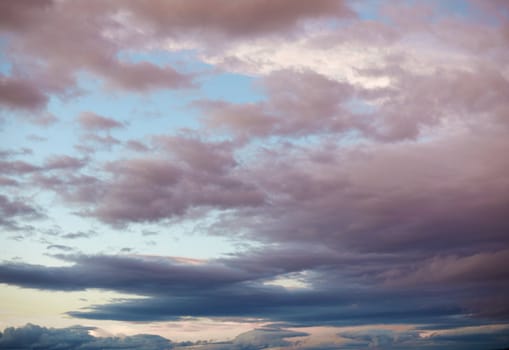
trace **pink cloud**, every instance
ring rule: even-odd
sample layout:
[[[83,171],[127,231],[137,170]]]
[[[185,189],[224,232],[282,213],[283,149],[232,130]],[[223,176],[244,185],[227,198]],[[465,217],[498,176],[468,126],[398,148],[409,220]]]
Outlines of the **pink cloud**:
[[[48,98],[46,94],[26,80],[2,76],[0,74],[0,103],[10,108],[17,108],[33,110],[44,108],[48,100]]]
[[[109,118],[96,114],[92,112],[84,112],[79,115],[78,120],[82,128],[89,130],[108,130],[118,128],[123,128],[125,125],[111,118]]]

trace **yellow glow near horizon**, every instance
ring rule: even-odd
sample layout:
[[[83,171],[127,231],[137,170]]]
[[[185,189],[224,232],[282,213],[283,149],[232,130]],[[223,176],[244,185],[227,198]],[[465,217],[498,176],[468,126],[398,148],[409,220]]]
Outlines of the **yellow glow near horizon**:
[[[126,336],[138,334],[152,334],[159,335],[174,341],[191,341],[204,340],[223,341],[230,340],[242,333],[263,326],[266,322],[259,320],[249,320],[245,322],[233,320],[215,320],[204,318],[185,318],[178,321],[156,322],[136,322],[101,320],[91,320],[68,317],[67,312],[86,308],[93,305],[109,303],[117,299],[125,299],[142,298],[138,296],[94,289],[83,291],[47,291],[23,288],[8,285],[0,284],[0,332],[9,327],[20,327],[30,323],[50,328],[60,328],[78,325],[98,328],[91,332],[92,335],[101,337],[114,336]]]
[[[140,297],[131,295],[107,291],[93,290],[65,292],[61,291],[47,291],[15,287],[16,286],[0,285],[0,326],[2,329],[8,326],[21,326],[27,323],[33,323],[47,325],[53,327],[63,327],[80,323],[81,320],[70,317],[65,313],[73,310],[77,310],[88,307],[95,304],[101,304],[109,302],[115,299],[131,299]]]

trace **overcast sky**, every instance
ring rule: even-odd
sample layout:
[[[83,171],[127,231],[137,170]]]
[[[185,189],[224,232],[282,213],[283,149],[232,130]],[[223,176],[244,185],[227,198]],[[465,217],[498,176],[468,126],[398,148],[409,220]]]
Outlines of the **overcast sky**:
[[[193,349],[197,350],[306,349],[501,349],[509,344],[509,0],[149,0],[3,0],[0,9],[0,349]]]

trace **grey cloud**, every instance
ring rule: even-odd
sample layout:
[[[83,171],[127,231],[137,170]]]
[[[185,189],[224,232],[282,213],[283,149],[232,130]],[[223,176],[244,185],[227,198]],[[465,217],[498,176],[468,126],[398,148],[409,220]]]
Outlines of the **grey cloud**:
[[[263,254],[248,256],[241,255],[221,260],[190,264],[171,259],[139,258],[125,256],[60,256],[74,265],[66,267],[48,267],[16,263],[5,263],[0,266],[0,282],[28,288],[59,290],[81,290],[96,288],[148,296],[146,298],[93,306],[87,310],[71,311],[70,315],[81,318],[138,321],[173,320],[186,316],[203,317],[251,317],[302,324],[357,324],[365,322],[394,322],[440,323],[453,315],[467,325],[477,321],[470,318],[474,309],[471,299],[488,300],[494,296],[493,286],[474,279],[468,279],[458,287],[435,284],[426,287],[406,285],[404,289],[396,289],[386,285],[376,277],[391,264],[381,256],[377,264],[371,255],[363,259],[333,256],[325,257],[323,251],[318,251],[307,259],[299,259],[299,252],[269,251]],[[290,289],[264,283],[280,277],[287,277],[291,272],[307,271],[309,287]],[[496,291],[509,290],[507,283],[494,286]],[[481,314],[479,307],[475,312],[479,317],[491,317]],[[471,305],[469,316],[464,312],[467,305]],[[404,261],[391,263],[404,266]],[[499,315],[504,319],[508,315]]]
[[[461,331],[442,334],[440,332],[434,333],[429,331],[426,337],[420,336],[421,330],[419,329],[403,331],[369,329],[358,331],[340,332],[339,336],[352,340],[343,349],[351,349],[370,348],[383,350],[396,349],[406,349],[410,348],[419,350],[423,349],[466,349],[470,350],[483,349],[490,349],[494,350],[499,349],[508,342],[507,333],[507,327],[498,327],[495,325],[491,330],[489,325],[484,329],[480,328],[465,329]]]
[[[68,252],[74,250],[74,248],[66,245],[56,244],[50,244],[52,245],[48,245],[47,248],[49,250],[57,250],[64,251]]]
[[[292,331],[281,329],[262,328],[264,329],[257,329],[238,335],[232,342],[232,349],[241,349],[245,350],[252,349],[261,349],[275,347],[285,347],[292,344],[291,339],[292,337],[306,336],[308,333]]]
[[[79,326],[60,329],[48,328],[27,324],[26,326],[18,328],[6,328],[3,333],[0,333],[0,349],[17,349],[30,350],[35,349],[46,350],[66,349],[70,350],[115,349],[134,349],[157,350],[165,350],[173,348],[173,344],[168,339],[153,335],[139,335],[123,337],[114,337],[100,338],[90,335],[89,331],[93,329]]]
[[[217,342],[200,341],[196,342],[173,342],[160,336],[143,334],[123,337],[94,337],[89,332],[95,328],[79,326],[56,329],[28,324],[22,327],[14,328],[6,328],[0,335],[0,349],[46,350],[67,349],[71,350],[114,349],[166,350],[170,349],[223,350],[258,350],[270,348],[289,349],[323,350],[328,349],[362,349],[371,348],[384,350],[389,349],[406,349],[410,348],[419,350],[432,349],[462,349],[475,350],[481,348],[491,350],[501,349],[507,342],[507,336],[504,329],[497,329],[490,331],[472,331],[449,335],[434,335],[428,338],[422,338],[418,336],[418,330],[400,331],[379,330],[375,328],[361,331],[340,332],[342,342],[314,345],[308,345],[299,341],[297,337],[305,337],[307,333],[290,330],[282,328],[268,327],[255,329],[241,334],[229,341]]]
[[[85,232],[82,231],[66,233],[67,234],[63,234],[59,237],[61,237],[65,239],[72,239],[89,238],[93,236],[97,235],[97,232],[90,230]]]
[[[79,256],[74,258],[68,257],[63,257],[77,263],[71,267],[59,267],[49,270],[43,266],[8,263],[2,267],[2,280],[8,282],[27,287],[45,289],[83,290],[89,288],[95,288],[121,290],[126,292],[156,294],[165,293],[165,291],[194,288],[207,286],[211,287],[245,281],[257,276],[254,272],[248,272],[219,263],[214,263],[203,265],[196,265],[181,264],[171,259],[130,258],[121,256]],[[74,278],[77,274],[82,277],[78,280]],[[133,273],[136,269],[140,273]],[[151,283],[142,283],[149,280]]]
[[[183,350],[187,348],[201,350],[256,350],[275,347],[285,348],[292,345],[291,338],[308,335],[305,333],[276,328],[259,328],[241,334],[229,341],[217,342],[200,341],[196,342],[175,342],[156,335],[143,334],[120,337],[95,337],[89,333],[95,328],[79,326],[58,329],[41,327],[33,324],[29,324],[17,328],[11,327],[5,329],[3,333],[0,332],[0,349],[45,350],[67,349],[72,350],[88,350],[99,349],[104,350],[117,349],[161,350],[178,349]]]
[[[29,201],[18,198],[13,199],[3,195],[0,195],[0,226],[1,226],[9,230],[19,230],[23,227],[22,222],[35,220],[43,217],[43,212],[38,208],[25,203]]]

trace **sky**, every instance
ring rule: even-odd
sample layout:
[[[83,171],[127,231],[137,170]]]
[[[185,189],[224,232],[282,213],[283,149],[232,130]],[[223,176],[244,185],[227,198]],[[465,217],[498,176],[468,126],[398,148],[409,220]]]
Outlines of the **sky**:
[[[495,350],[509,347],[509,1],[500,0],[150,0],[0,0],[0,349],[291,350],[358,349]]]

